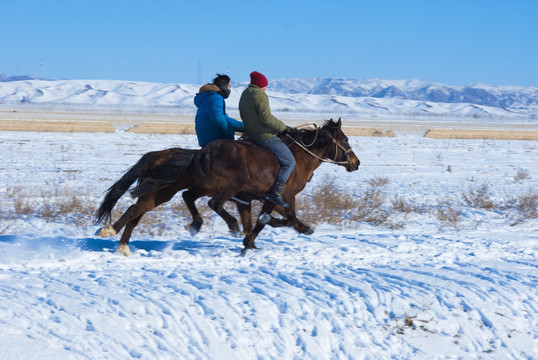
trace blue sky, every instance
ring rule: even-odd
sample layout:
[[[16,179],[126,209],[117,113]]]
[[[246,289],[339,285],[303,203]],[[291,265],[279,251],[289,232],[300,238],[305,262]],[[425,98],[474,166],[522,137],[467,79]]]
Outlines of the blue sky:
[[[296,1],[290,0],[252,1],[182,1],[178,0],[126,1],[88,1],[0,0],[0,72],[9,75],[36,74],[52,79],[104,79],[195,84],[209,82],[216,72],[226,72],[236,81],[246,81],[251,70],[258,70],[271,79],[284,78],[329,77],[360,79],[417,79],[454,85],[476,84],[538,86],[538,1],[532,0],[423,0],[355,0]]]

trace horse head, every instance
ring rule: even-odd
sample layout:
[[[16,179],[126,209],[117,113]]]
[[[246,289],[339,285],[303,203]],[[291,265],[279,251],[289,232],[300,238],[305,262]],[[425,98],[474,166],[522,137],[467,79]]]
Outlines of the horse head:
[[[301,127],[314,125],[314,129],[303,129],[295,128],[290,131],[287,137],[312,156],[323,162],[327,162],[345,166],[348,172],[358,170],[360,164],[359,160],[350,147],[347,136],[342,132],[341,125],[341,118],[336,122],[330,119],[323,126],[319,128],[314,124],[307,124]],[[312,153],[315,149],[317,154]]]
[[[329,143],[329,150],[327,154],[327,159],[331,159],[335,163],[345,166],[347,171],[350,172],[358,170],[360,163],[360,161],[353,151],[348,141],[348,137],[343,132],[341,127],[342,123],[340,117],[337,122],[336,122],[331,119],[326,122],[320,129],[320,137],[325,137],[327,143]]]

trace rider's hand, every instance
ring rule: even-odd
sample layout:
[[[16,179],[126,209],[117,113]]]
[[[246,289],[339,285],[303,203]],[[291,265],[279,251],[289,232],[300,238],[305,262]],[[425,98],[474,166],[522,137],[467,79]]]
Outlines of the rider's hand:
[[[291,127],[286,125],[286,128],[280,133],[283,135],[284,135],[288,134],[291,129]]]

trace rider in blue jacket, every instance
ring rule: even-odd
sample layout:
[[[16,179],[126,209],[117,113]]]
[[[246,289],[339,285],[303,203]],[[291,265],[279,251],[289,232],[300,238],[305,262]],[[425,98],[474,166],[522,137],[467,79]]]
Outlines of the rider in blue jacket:
[[[195,96],[194,102],[198,109],[195,118],[195,128],[198,139],[198,143],[202,147],[211,142],[218,139],[234,139],[235,132],[244,132],[244,127],[243,122],[237,120],[229,117],[226,113],[225,100],[230,95],[230,78],[226,75],[217,74],[212,83],[203,85]]]

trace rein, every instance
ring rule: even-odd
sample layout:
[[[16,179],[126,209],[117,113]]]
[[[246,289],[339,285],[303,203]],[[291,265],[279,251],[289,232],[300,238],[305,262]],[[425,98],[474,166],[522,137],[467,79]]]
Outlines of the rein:
[[[340,143],[340,142],[335,139],[329,134],[328,135],[329,137],[335,145],[337,149],[341,149],[346,156],[347,161],[336,161],[337,152],[336,150],[334,155],[335,159],[324,159],[315,154],[307,148],[312,146],[316,142],[319,131],[317,125],[314,123],[307,123],[309,124],[300,125],[295,128],[304,127],[313,125],[315,129],[316,133],[314,140],[311,144],[307,145],[294,139],[288,134],[285,135],[310,155],[320,161],[340,165],[346,165],[352,163],[349,159],[349,153],[353,150],[349,149],[345,149]]]

